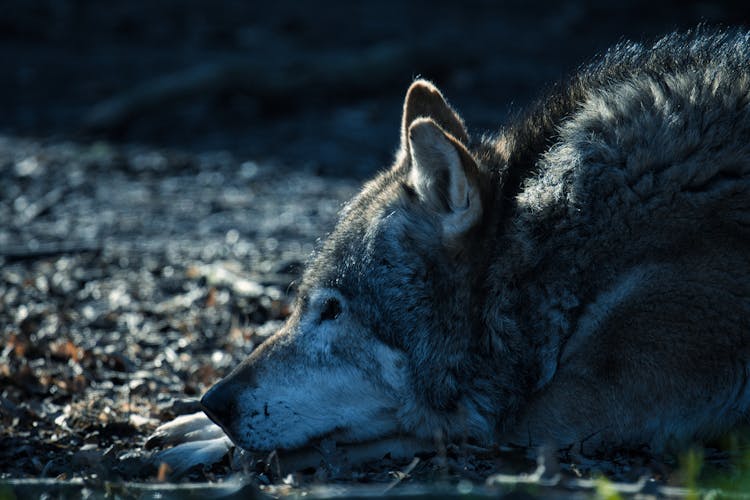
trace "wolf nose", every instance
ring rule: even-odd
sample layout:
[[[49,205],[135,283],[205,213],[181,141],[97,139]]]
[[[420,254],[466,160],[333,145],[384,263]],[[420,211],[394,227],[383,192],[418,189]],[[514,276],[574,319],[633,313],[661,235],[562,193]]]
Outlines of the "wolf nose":
[[[211,420],[225,430],[229,428],[233,415],[235,404],[234,395],[234,391],[231,385],[225,381],[220,381],[209,389],[209,390],[202,398],[200,403],[203,410]]]

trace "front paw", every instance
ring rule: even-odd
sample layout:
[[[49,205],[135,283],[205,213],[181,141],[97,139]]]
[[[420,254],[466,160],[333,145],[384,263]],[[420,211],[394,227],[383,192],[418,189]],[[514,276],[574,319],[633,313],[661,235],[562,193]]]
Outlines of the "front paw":
[[[180,416],[158,427],[145,443],[145,449],[172,447],[155,453],[151,458],[151,462],[158,467],[165,463],[170,468],[170,478],[174,479],[178,478],[197,465],[208,466],[220,462],[233,447],[232,443],[222,430],[216,425],[202,412],[192,414]]]
[[[149,449],[191,442],[215,439],[222,437],[226,437],[222,429],[215,424],[202,412],[193,413],[193,414],[178,416],[173,420],[158,427],[145,443],[145,448]]]

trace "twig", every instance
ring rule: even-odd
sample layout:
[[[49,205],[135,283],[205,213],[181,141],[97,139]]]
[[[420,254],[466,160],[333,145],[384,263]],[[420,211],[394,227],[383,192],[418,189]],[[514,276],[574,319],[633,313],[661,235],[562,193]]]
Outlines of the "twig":
[[[420,457],[414,457],[412,461],[406,468],[401,471],[397,473],[397,477],[382,491],[382,495],[387,493],[396,486],[404,479],[408,477],[420,461]]]
[[[72,254],[98,252],[102,251],[102,244],[99,242],[61,242],[57,243],[42,243],[34,245],[23,245],[0,247],[0,257],[8,261],[15,261],[30,260],[56,256],[66,254]]]
[[[37,201],[31,204],[21,213],[17,217],[14,222],[14,226],[18,227],[26,225],[58,203],[63,197],[65,190],[62,188],[54,188]]]

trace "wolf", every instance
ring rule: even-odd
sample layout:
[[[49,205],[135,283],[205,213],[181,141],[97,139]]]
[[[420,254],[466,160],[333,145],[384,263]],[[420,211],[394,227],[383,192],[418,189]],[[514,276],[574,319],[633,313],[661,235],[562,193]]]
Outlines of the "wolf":
[[[440,440],[491,446],[500,443],[573,447],[589,453],[616,447],[648,447],[657,454],[676,444],[712,438],[748,420],[750,357],[750,32],[701,28],[668,35],[651,45],[621,42],[494,133],[473,141],[462,119],[430,81],[415,80],[406,93],[401,124],[401,143],[393,165],[368,183],[342,210],[336,227],[314,255],[301,280],[292,314],[283,327],[202,397],[203,414],[184,417],[161,428],[156,436],[174,443],[205,436],[255,451],[299,449],[325,438],[340,443],[385,443],[410,449]]]

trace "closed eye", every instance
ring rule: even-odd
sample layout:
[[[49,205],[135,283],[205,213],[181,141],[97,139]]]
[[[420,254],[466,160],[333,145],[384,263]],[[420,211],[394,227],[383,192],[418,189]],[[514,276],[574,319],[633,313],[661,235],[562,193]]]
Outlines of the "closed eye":
[[[342,310],[341,305],[338,299],[334,298],[328,298],[323,305],[320,315],[320,322],[334,320],[341,314]]]

